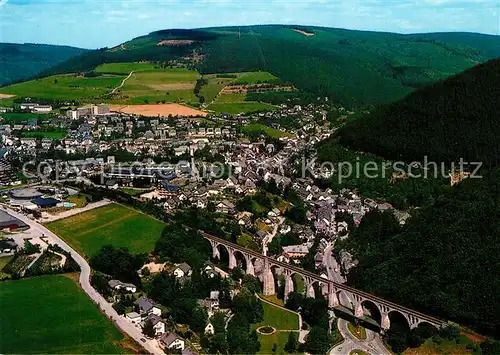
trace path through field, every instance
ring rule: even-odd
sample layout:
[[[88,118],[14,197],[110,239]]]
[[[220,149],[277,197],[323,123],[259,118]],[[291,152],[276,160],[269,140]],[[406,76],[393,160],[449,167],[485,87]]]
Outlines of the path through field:
[[[123,79],[120,85],[115,88],[111,91],[111,94],[114,94],[118,89],[122,88],[127,80],[133,75],[134,71],[131,71],[127,77]]]

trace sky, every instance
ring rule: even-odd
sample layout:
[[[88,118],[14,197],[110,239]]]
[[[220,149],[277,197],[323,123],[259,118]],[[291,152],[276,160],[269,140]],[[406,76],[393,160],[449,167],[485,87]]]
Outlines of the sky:
[[[291,0],[98,0],[0,0],[0,42],[61,44],[87,48],[111,47],[131,39],[159,29],[180,28],[193,28],[228,25],[277,24],[294,24],[407,33],[458,31],[476,32],[500,35],[500,0],[309,0],[303,1]]]

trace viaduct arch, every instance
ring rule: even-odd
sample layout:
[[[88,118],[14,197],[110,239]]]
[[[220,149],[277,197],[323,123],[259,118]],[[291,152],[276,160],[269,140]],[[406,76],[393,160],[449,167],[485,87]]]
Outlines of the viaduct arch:
[[[381,327],[384,331],[390,328],[390,322],[389,313],[396,312],[402,315],[408,323],[411,330],[421,324],[426,323],[439,328],[446,324],[443,320],[412,310],[363,291],[323,278],[318,275],[294,266],[263,255],[207,233],[200,231],[203,237],[209,241],[212,247],[213,258],[220,258],[218,246],[226,248],[229,255],[229,269],[237,267],[236,253],[241,254],[245,260],[246,266],[245,273],[255,276],[254,263],[257,259],[262,262],[263,266],[261,277],[264,295],[271,295],[276,293],[273,273],[271,268],[276,267],[282,270],[285,280],[285,300],[289,293],[293,292],[294,288],[292,277],[296,273],[304,280],[305,292],[308,297],[315,297],[314,284],[318,284],[327,299],[330,309],[342,305],[347,306],[341,296],[346,295],[352,305],[347,308],[353,308],[355,317],[360,318],[364,316],[363,303],[368,301],[379,310],[381,321]]]

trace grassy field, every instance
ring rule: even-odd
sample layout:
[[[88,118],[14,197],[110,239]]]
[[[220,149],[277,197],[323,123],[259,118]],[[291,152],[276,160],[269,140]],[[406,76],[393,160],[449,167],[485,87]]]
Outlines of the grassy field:
[[[299,320],[298,315],[290,311],[277,307],[266,302],[262,302],[263,307],[264,311],[264,318],[262,322],[252,325],[255,329],[261,326],[267,325],[275,328],[279,330],[299,330]]]
[[[109,74],[128,75],[132,71],[153,69],[156,65],[152,63],[143,62],[139,62],[135,63],[130,62],[128,63],[107,63],[97,66],[94,71],[98,73],[105,74]]]
[[[162,69],[145,69],[134,73],[117,92],[109,102],[120,103],[137,104],[167,102],[182,102],[194,105],[198,103],[198,99],[194,93],[194,88],[197,80],[200,76],[198,72],[180,68],[172,69]],[[126,67],[126,64],[135,65],[145,63],[121,63],[121,65]]]
[[[81,103],[92,102],[103,95],[107,94],[115,87],[119,85],[124,76],[105,76],[90,78],[85,78],[81,76],[67,75],[57,75],[35,80],[14,84],[0,89],[0,93],[11,94],[17,95],[23,97],[29,97],[53,99],[64,100],[75,100]]]
[[[249,124],[241,128],[244,133],[251,134],[257,132],[261,132],[267,135],[272,138],[276,138],[289,137],[290,135],[289,133],[278,130],[259,123],[252,123],[254,124]]]
[[[272,354],[289,354],[284,351],[284,347],[287,341],[289,336],[289,332],[275,332],[274,334],[268,335],[259,334],[259,341],[261,345],[260,351],[256,353],[265,355]],[[272,351],[274,343],[277,345],[276,352]],[[298,338],[298,332],[297,335]]]
[[[0,353],[86,353],[101,354],[126,353],[118,344],[124,339],[118,330],[98,309],[87,296],[78,287],[76,282],[67,277],[60,275],[56,276],[46,276],[28,279],[12,281],[7,281],[0,283],[0,313],[2,321],[0,336]]]
[[[276,107],[272,105],[264,103],[256,102],[241,102],[223,103],[219,103],[215,102],[215,103],[210,104],[207,108],[217,113],[239,114],[242,113],[251,113],[261,111],[270,111],[276,109]]]
[[[278,79],[277,77],[268,72],[246,72],[238,75],[238,77],[234,82],[234,84],[248,84],[265,83],[274,81]]]
[[[226,93],[222,94],[217,98],[216,103],[243,103],[245,102],[246,94],[244,93]]]
[[[116,204],[111,204],[95,209],[64,219],[48,223],[47,226],[50,230],[64,239],[79,251],[90,257],[99,251],[101,247],[110,244],[116,247],[127,247],[132,253],[148,253],[153,250],[155,243],[160,236],[164,226],[163,223],[128,207]]]

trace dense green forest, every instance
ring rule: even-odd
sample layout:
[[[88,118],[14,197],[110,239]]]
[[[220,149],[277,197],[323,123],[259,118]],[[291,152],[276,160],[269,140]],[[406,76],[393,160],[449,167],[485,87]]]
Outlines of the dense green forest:
[[[32,44],[20,44],[0,43],[0,85],[4,85],[8,83],[24,80],[29,78],[48,68],[65,61],[72,57],[79,55],[87,51],[85,49],[63,46]]]
[[[371,32],[315,27],[306,27],[314,36],[305,36],[292,30],[295,26],[268,25],[262,26],[226,27],[192,30],[165,30],[153,32],[148,35],[139,37],[110,49],[106,48],[86,53],[45,71],[41,75],[87,71],[103,63],[136,61],[140,60],[169,61],[184,58],[196,51],[199,59],[190,63],[203,73],[224,73],[259,70],[269,71],[284,81],[292,83],[304,94],[327,97],[332,101],[351,107],[391,102],[421,87],[462,71],[486,60],[500,56],[500,49],[495,41],[497,37],[478,34],[454,34],[404,35],[391,33]],[[163,40],[189,40],[181,45],[156,45]],[[284,97],[274,96],[273,101],[279,102]]]
[[[455,321],[461,324],[470,326],[482,333],[497,336],[500,328],[500,280],[497,275],[500,268],[500,231],[497,219],[500,214],[500,169],[496,168],[481,179],[468,179],[446,191],[432,205],[414,211],[412,219],[402,228],[392,214],[373,211],[366,215],[357,229],[338,246],[352,250],[359,260],[359,265],[349,273],[349,283],[353,286],[427,313]]]
[[[429,156],[429,161],[440,162],[459,162],[460,157],[469,162],[482,162],[487,167],[497,165],[500,154],[500,115],[498,109],[500,105],[500,60],[496,59],[477,66],[462,73],[417,91],[401,100],[389,105],[382,106],[363,118],[348,123],[340,131],[341,143],[346,146],[395,160],[416,161],[422,162],[425,156]]]

